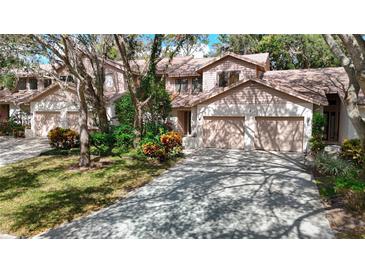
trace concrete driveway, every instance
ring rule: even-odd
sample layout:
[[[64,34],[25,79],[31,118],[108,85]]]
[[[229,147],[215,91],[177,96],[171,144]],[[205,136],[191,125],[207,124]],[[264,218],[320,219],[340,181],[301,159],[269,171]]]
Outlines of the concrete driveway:
[[[112,206],[87,217],[44,233],[38,238],[329,238],[333,237],[329,224],[325,216],[316,187],[311,180],[311,176],[302,165],[303,155],[290,153],[248,152],[228,150],[201,150],[189,156],[184,161],[157,178],[151,183],[130,194],[128,198],[124,199]]]
[[[4,137],[0,137],[0,166],[4,166],[4,165],[28,158],[38,156],[42,152],[50,149],[50,147],[47,138],[20,138]]]

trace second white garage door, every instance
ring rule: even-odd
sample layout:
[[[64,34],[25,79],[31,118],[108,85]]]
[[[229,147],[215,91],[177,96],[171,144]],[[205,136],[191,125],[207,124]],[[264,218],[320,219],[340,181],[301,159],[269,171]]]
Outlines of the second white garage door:
[[[204,119],[203,130],[204,146],[206,147],[221,148],[244,149],[244,117],[220,117],[206,116]]]
[[[255,148],[258,149],[276,151],[284,151],[303,152],[303,145],[304,117],[256,117],[256,125],[255,144]]]

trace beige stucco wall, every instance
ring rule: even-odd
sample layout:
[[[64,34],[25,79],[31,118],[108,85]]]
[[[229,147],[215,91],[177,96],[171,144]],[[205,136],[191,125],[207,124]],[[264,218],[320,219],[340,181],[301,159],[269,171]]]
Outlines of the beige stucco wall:
[[[308,150],[308,142],[311,136],[313,104],[305,102],[277,91],[265,88],[258,84],[249,84],[251,85],[242,86],[227,93],[223,96],[218,97],[197,106],[194,133],[196,136],[196,146],[200,148],[203,144],[203,126],[204,116],[240,116],[245,117],[245,136],[244,145],[246,150],[250,150],[254,149],[254,140],[256,129],[256,116],[267,116],[304,117],[304,137],[303,144],[304,150]],[[252,97],[251,94],[260,94],[260,97]],[[240,98],[240,100],[236,100],[233,98]]]
[[[72,126],[68,125],[67,118],[67,112],[76,112],[79,110],[78,103],[78,98],[75,92],[67,90],[63,90],[59,88],[56,88],[37,98],[30,103],[30,110],[32,115],[31,126],[32,132],[35,137],[36,133],[36,113],[54,112],[58,112],[60,115],[60,125],[59,126],[67,128]],[[47,134],[42,134],[43,136]]]
[[[105,82],[104,87],[105,91],[110,92],[121,92],[126,90],[126,84],[122,73],[116,71],[116,70],[109,66],[106,66],[105,73],[106,77],[109,77],[109,75],[113,78],[112,83],[110,83],[107,81]]]
[[[340,118],[339,135],[339,142],[342,144],[345,139],[351,139],[358,138],[358,136],[352,123],[347,114],[346,109],[343,103],[341,102]],[[365,106],[360,106],[360,113],[364,120],[365,120]]]
[[[223,71],[231,71],[236,70],[240,71],[239,80],[251,77],[256,75],[256,70],[255,65],[238,60],[232,57],[227,57],[215,63],[203,70],[203,92],[209,91],[217,85],[217,73]]]

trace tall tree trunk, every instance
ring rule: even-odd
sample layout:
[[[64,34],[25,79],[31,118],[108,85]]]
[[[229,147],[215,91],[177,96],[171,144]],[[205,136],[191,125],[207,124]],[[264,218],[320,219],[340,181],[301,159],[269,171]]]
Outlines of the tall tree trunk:
[[[360,77],[362,66],[362,59],[364,58],[361,53],[361,50],[364,48],[359,49],[355,47],[354,42],[350,35],[340,35],[341,41],[342,39],[344,45],[348,50],[349,56],[347,56],[335,40],[332,35],[328,34],[324,34],[323,36],[326,42],[330,48],[334,55],[338,57],[348,76],[349,80],[349,85],[348,89],[344,91],[345,96],[340,96],[341,99],[346,108],[348,116],[351,121],[360,140],[363,148],[365,151],[365,122],[361,116],[358,105],[359,91],[360,93],[361,85]]]
[[[143,109],[142,104],[138,103],[137,104],[135,107],[134,126],[135,134],[135,138],[133,141],[134,147],[136,147],[138,146],[142,136],[143,124]]]
[[[349,90],[348,90],[346,98],[343,100],[346,107],[347,114],[351,121],[354,127],[361,142],[363,150],[365,151],[365,122],[362,117],[359,110],[358,105],[358,91],[356,92],[354,87],[350,86]]]
[[[107,115],[106,108],[102,105],[97,108],[97,113],[98,117],[99,127],[102,132],[108,132],[109,130],[109,123]]]
[[[80,107],[80,153],[79,166],[82,167],[86,167],[90,165],[90,159],[89,142],[88,121],[88,110],[85,95],[85,85],[83,84],[78,80],[77,83],[77,91],[79,99]]]

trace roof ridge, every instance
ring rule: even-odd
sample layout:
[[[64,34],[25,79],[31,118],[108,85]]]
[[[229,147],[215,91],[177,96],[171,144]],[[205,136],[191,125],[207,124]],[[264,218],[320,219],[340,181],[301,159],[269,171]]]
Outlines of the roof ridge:
[[[341,67],[331,67],[315,68],[309,68],[303,69],[299,68],[297,69],[277,70],[273,70],[267,71],[264,73],[280,72],[301,71],[313,71],[317,70],[334,69],[340,69],[344,67],[339,66]]]

